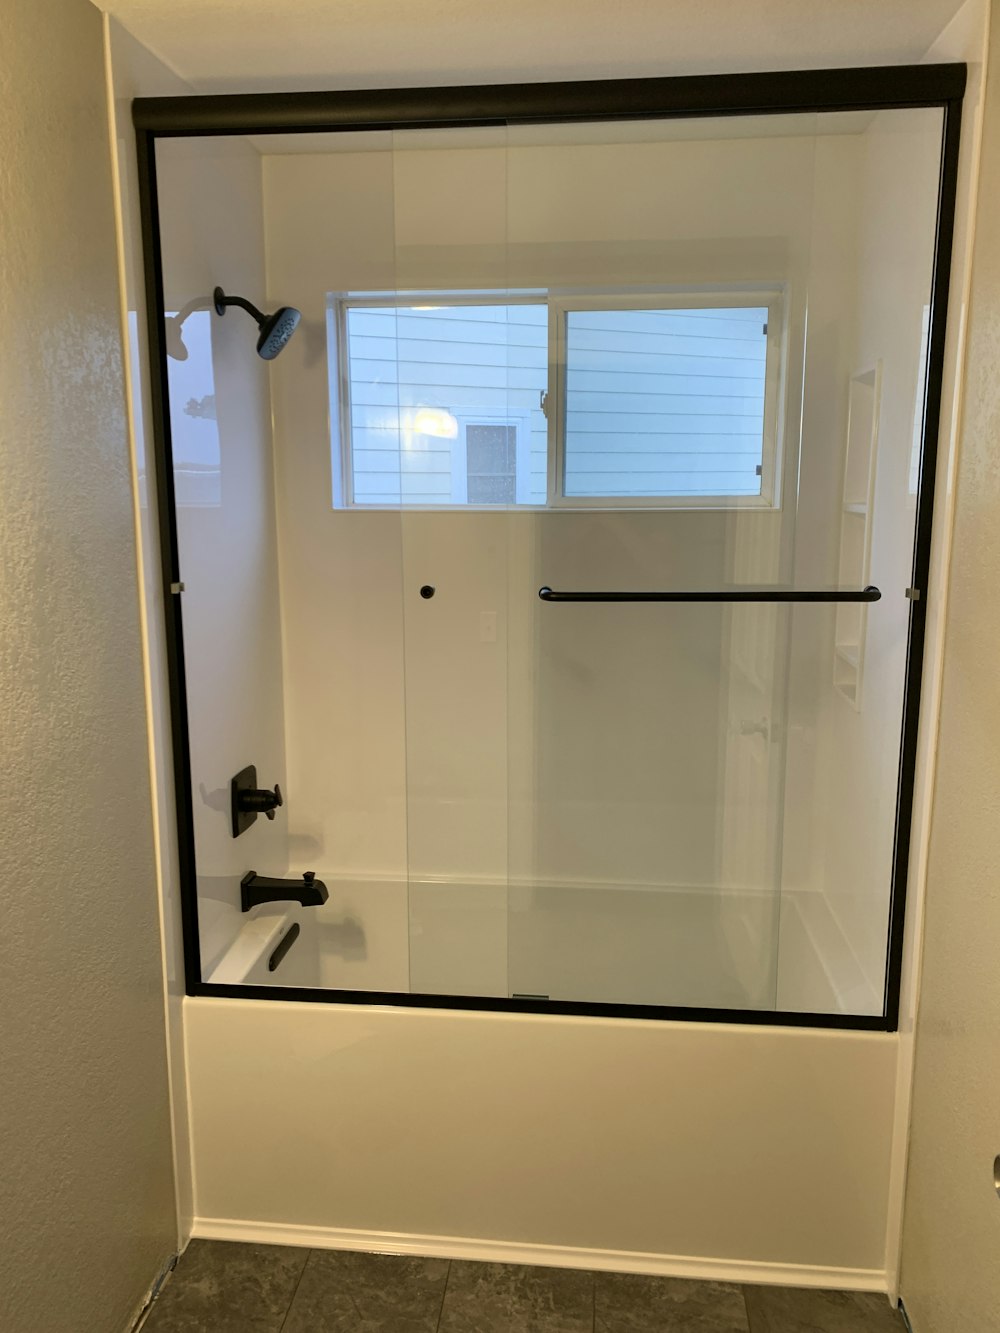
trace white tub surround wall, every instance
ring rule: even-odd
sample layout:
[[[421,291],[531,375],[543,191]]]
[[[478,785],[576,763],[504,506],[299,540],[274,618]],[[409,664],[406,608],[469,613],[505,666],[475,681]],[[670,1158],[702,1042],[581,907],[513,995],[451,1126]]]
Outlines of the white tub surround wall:
[[[285,775],[281,635],[267,364],[256,355],[257,327],[247,312],[233,308],[220,318],[210,307],[215,285],[264,306],[264,261],[260,157],[242,137],[161,140],[156,147],[166,309],[169,314],[197,305],[179,330],[189,354],[184,362],[168,357],[183,617],[203,975],[207,976],[241,927],[240,880],[249,869],[264,875],[283,875],[288,865],[287,813],[301,797]],[[287,803],[272,822],[261,817],[236,840],[231,833],[230,779],[249,764],[256,764],[260,786],[282,785]]]
[[[884,1289],[885,1210],[895,1073],[895,1038],[879,1035],[468,1013],[188,999],[186,1015],[198,1236],[444,1255],[863,1289]]]
[[[4,1205],[0,1219],[0,1284],[4,1333],[124,1333],[177,1247],[140,634],[100,15],[78,0],[9,0],[0,16],[3,80],[0,84],[0,307],[5,311],[0,339],[0,603],[0,747],[2,751],[3,827],[0,839],[4,957],[0,1034],[5,1073],[0,1113]]]
[[[623,624],[615,608],[590,607],[585,621],[537,602],[537,586],[643,586],[654,568],[675,586],[718,586],[732,578],[780,582],[790,569],[792,509],[735,520],[725,512],[592,514],[352,512],[332,508],[329,383],[322,354],[329,292],[480,286],[486,273],[500,287],[646,282],[666,272],[674,281],[787,282],[788,373],[784,403],[788,494],[795,494],[801,402],[805,468],[838,490],[853,307],[854,221],[847,208],[856,191],[862,140],[827,117],[821,133],[752,121],[738,140],[727,124],[673,130],[678,143],[596,126],[572,136],[535,128],[472,135],[467,148],[438,132],[352,139],[263,143],[269,300],[292,301],[306,313],[306,332],[273,366],[289,771],[299,798],[289,817],[296,865],[325,865],[337,879],[410,880],[411,987],[460,992],[477,975],[479,994],[552,987],[505,979],[506,959],[542,920],[559,918],[560,892],[576,886],[711,896],[738,952],[755,942],[761,965],[716,1003],[771,1005],[778,967],[780,1000],[788,1008],[837,1007],[838,969],[822,970],[823,941],[785,924],[781,957],[774,947],[778,885],[750,875],[744,857],[731,884],[718,865],[719,751],[726,725],[723,619],[713,611],[671,615],[643,612],[642,651],[624,669],[617,651]],[[803,586],[836,582],[836,506],[803,515],[814,562],[795,574]],[[829,678],[831,651],[807,658],[798,685],[813,718]],[[806,300],[813,330],[843,330],[801,382]],[[799,857],[784,885],[792,897],[815,890],[812,857]],[[483,609],[497,616],[495,643],[483,644],[477,627]],[[801,804],[789,813],[803,844],[812,825]],[[470,949],[457,969],[449,958],[464,930]],[[624,171],[631,184],[625,210],[612,186]],[[416,595],[423,581],[441,586],[433,603]],[[512,407],[529,405],[524,390],[507,390]],[[401,940],[405,948],[406,901],[399,897]],[[767,540],[744,541],[751,528],[769,530]],[[508,936],[508,909],[521,928]]]
[[[795,645],[803,670],[799,681],[793,668],[784,876],[782,932],[804,929],[843,1012],[879,1012],[882,1006],[909,611],[904,591],[910,583],[916,502],[914,431],[922,410],[922,347],[930,292],[941,139],[940,111],[910,111],[876,114],[853,145],[854,187],[847,201],[830,202],[834,210],[848,206],[852,213],[854,315],[838,330],[816,330],[838,365],[838,448],[832,457],[806,452],[801,492],[824,506],[823,528],[834,539],[833,570],[841,562],[840,581],[872,582],[882,590],[882,601],[871,608],[842,608],[818,627],[805,615]],[[844,481],[849,387],[859,379],[878,379],[877,444],[870,498],[867,478]],[[867,542],[871,552],[866,577],[857,578],[852,558]],[[799,540],[796,553],[806,570],[815,557],[812,539]],[[810,784],[809,817],[795,817],[803,802],[802,780]],[[783,1001],[791,997],[790,972],[785,972]],[[848,693],[834,683],[842,676],[853,682]],[[841,641],[859,640],[859,648],[840,648]],[[939,448],[948,453],[947,429],[943,431]],[[821,483],[813,475],[818,467],[828,469]]]

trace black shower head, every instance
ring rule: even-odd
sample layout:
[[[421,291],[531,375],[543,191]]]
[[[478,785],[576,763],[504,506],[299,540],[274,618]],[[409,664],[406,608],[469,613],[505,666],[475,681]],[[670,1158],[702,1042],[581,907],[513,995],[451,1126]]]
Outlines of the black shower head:
[[[244,298],[226,295],[221,287],[215,287],[213,295],[215,311],[222,316],[228,306],[235,305],[247,310],[257,321],[260,332],[256,350],[261,359],[272,360],[279,354],[291,337],[298,325],[301,318],[300,311],[291,307],[281,307],[269,316],[264,314]]]
[[[297,309],[290,307],[281,307],[266,318],[260,326],[260,334],[257,344],[257,352],[264,359],[271,360],[277,356],[291,337],[300,322],[301,316]]]

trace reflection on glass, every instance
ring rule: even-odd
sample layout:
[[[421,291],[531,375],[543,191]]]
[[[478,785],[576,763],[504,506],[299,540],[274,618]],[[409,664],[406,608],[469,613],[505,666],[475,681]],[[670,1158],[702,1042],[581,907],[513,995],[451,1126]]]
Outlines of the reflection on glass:
[[[208,310],[196,310],[185,317],[183,327],[184,359],[168,354],[169,397],[176,504],[181,507],[221,506],[221,463],[212,349],[212,316]],[[168,313],[168,320],[175,328],[176,313]]]
[[[540,406],[547,379],[546,308],[534,303],[479,304],[471,297],[435,295],[435,304],[400,304],[385,296],[361,303],[347,296],[340,301],[346,399],[342,412],[350,464],[350,497],[354,505],[480,505],[545,503],[546,420]],[[484,440],[499,430],[511,441],[510,457],[500,470],[480,466],[478,454]]]

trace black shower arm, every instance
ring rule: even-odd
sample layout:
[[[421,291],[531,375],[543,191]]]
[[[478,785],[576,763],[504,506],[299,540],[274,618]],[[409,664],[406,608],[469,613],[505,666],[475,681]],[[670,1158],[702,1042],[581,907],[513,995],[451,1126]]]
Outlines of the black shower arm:
[[[221,288],[216,288],[214,294],[214,302],[217,313],[221,315],[226,307],[235,305],[241,307],[253,316],[259,327],[263,326],[266,316],[248,300],[239,296],[226,295]]]

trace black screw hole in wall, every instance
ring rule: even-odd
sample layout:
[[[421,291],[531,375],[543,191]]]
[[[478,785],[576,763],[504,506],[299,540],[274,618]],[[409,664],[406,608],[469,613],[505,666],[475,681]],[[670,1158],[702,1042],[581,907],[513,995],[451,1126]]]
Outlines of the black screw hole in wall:
[[[434,597],[436,589],[431,585],[423,585],[420,589],[420,596],[425,600]]]

